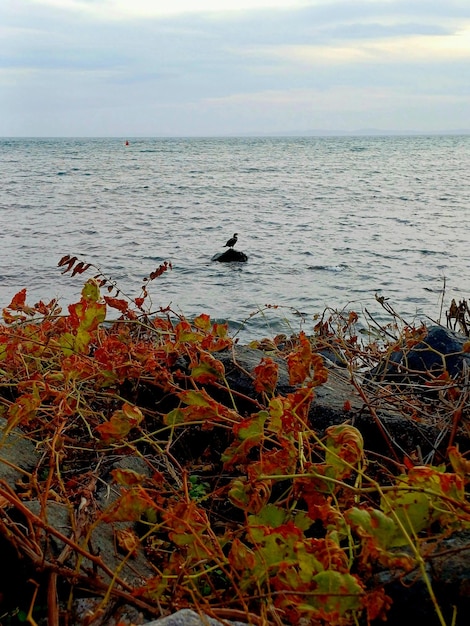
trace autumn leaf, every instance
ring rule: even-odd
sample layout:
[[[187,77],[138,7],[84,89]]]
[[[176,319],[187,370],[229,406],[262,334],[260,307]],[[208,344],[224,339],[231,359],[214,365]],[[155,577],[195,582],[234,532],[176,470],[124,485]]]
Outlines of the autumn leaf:
[[[201,383],[209,383],[223,378],[225,373],[225,368],[221,361],[218,360],[208,353],[199,353],[199,361],[192,366],[191,371],[191,375],[193,379]]]
[[[289,371],[289,381],[291,385],[303,384],[306,379],[310,377],[311,371],[311,367],[312,351],[310,342],[302,330],[298,338],[299,343],[292,352],[287,355],[286,359]]]
[[[204,338],[204,334],[193,330],[189,323],[185,322],[180,322],[182,323],[177,324],[175,328],[176,338],[178,342],[183,343],[200,343]]]
[[[312,582],[315,586],[315,598],[312,604],[317,606],[327,613],[345,615],[347,611],[356,610],[361,607],[361,598],[363,594],[363,589],[359,584],[357,579],[349,573],[342,573],[328,569],[317,574],[313,577]]]
[[[335,469],[335,478],[340,479],[346,478],[359,466],[363,459],[363,449],[364,447],[362,435],[358,429],[348,424],[342,424],[327,428],[326,450],[325,463]]]
[[[111,471],[114,482],[120,485],[130,487],[130,486],[142,484],[146,478],[144,474],[141,474],[133,470],[129,469],[118,468]]]
[[[104,298],[103,298],[107,305],[113,308],[118,310],[122,313],[124,314],[128,312],[128,308],[129,306],[127,301],[126,300],[108,296],[104,296]]]
[[[465,458],[460,452],[456,446],[450,446],[448,450],[449,459],[454,470],[458,475],[464,478],[465,482],[470,482],[470,460]]]
[[[130,528],[125,529],[119,529],[115,530],[117,542],[120,549],[124,552],[134,557],[137,556],[138,549],[140,545],[140,541],[138,536],[134,530]]]
[[[7,308],[11,310],[23,310],[26,302],[26,295],[27,291],[25,287],[24,289],[15,294]]]
[[[324,365],[323,358],[318,354],[313,354],[311,343],[303,331],[300,331],[298,338],[298,344],[291,353],[287,355],[286,359],[289,371],[289,381],[291,385],[308,384],[315,386],[323,384],[328,379],[328,372]]]
[[[12,431],[11,430],[15,427],[22,424],[26,424],[34,419],[41,404],[41,399],[36,390],[32,393],[25,393],[18,398],[9,408],[7,412],[8,425],[5,434]]]
[[[253,372],[255,376],[253,383],[255,390],[259,393],[265,393],[272,394],[276,387],[278,379],[278,374],[279,366],[270,357],[263,357],[258,365],[254,368]]]
[[[268,415],[264,410],[258,413],[242,420],[233,426],[233,432],[237,439],[225,450],[221,457],[225,468],[230,468],[236,463],[246,459],[248,453],[251,449],[259,444],[262,440],[264,432],[264,424]]]
[[[99,425],[96,428],[104,442],[108,443],[114,441],[120,440],[126,437],[132,429],[139,425],[143,418],[142,413],[138,407],[125,403],[121,409],[114,412],[109,421]]]
[[[195,318],[193,322],[195,327],[201,330],[208,331],[211,327],[211,323],[210,316],[206,314],[202,314]]]
[[[78,260],[76,256],[65,255],[65,256],[61,258],[58,264],[59,267],[64,267],[65,265],[65,269],[62,271],[62,275],[68,272],[73,266],[77,260]]]
[[[149,274],[148,279],[149,280],[151,281],[158,277],[168,270],[172,269],[172,264],[168,261],[164,261],[162,264]]]
[[[72,273],[72,276],[75,276],[77,274],[81,274],[85,272],[92,265],[88,263],[86,265],[84,262],[80,262],[74,266]]]
[[[237,421],[238,415],[234,412],[212,398],[206,390],[189,390],[180,392],[179,396],[183,404],[187,405],[186,407],[174,409],[164,416],[164,423],[168,425],[173,425],[186,422],[201,422],[203,428],[209,429],[213,427],[215,422],[225,421],[232,422]]]
[[[102,520],[106,522],[131,521],[138,521],[146,514],[152,517],[158,512],[158,508],[152,498],[144,488],[137,486],[131,489],[125,489],[117,500],[102,514]]]

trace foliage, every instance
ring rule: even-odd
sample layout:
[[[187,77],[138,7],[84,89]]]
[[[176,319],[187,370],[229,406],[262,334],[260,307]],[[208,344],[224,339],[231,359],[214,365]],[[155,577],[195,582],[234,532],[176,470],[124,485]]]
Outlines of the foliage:
[[[56,301],[28,306],[24,289],[4,309],[0,337],[1,412],[6,421],[4,436],[19,426],[43,453],[37,471],[25,475],[18,492],[0,484],[1,532],[31,563],[67,580],[72,597],[78,585],[103,596],[103,604],[114,594],[154,615],[182,606],[195,606],[210,614],[295,624],[359,624],[386,617],[391,600],[372,575],[377,565],[395,568],[398,572],[420,571],[425,578],[421,541],[470,526],[470,511],[466,489],[470,475],[469,462],[454,446],[440,465],[424,464],[409,456],[392,465],[368,458],[360,431],[347,421],[319,435],[308,416],[317,388],[327,382],[329,372],[318,349],[326,347],[347,362],[354,386],[358,388],[357,371],[395,349],[397,343],[381,340],[361,348],[356,331],[356,313],[319,318],[309,338],[303,331],[289,339],[277,337],[252,373],[253,394],[248,397],[231,389],[218,353],[234,346],[226,325],[212,322],[204,313],[191,321],[168,310],[152,313],[144,308],[149,295],[145,284],[138,298],[123,297],[120,293],[101,295],[107,281],[99,274],[84,283],[80,300],[62,313]],[[89,516],[81,522],[81,537],[88,537],[99,524],[112,525],[123,562],[142,556],[151,564],[154,574],[131,585],[105,563],[77,533],[61,537],[68,549],[57,557],[34,538],[33,527],[57,538],[57,533],[44,517],[34,515],[24,503],[32,500],[61,502],[78,511],[86,504]],[[119,495],[107,507],[100,506],[97,493],[101,466],[117,456],[144,459],[145,472],[115,467],[110,478]],[[91,267],[67,255],[59,265],[78,276]],[[278,391],[280,361],[287,367],[290,389],[286,394]],[[422,329],[406,328],[399,340],[415,341]],[[20,513],[33,534],[29,537],[15,521]],[[165,263],[148,277],[152,280],[171,267]],[[110,310],[120,313],[118,319],[107,321]],[[83,560],[94,565],[91,574]],[[66,565],[75,554],[75,566]]]

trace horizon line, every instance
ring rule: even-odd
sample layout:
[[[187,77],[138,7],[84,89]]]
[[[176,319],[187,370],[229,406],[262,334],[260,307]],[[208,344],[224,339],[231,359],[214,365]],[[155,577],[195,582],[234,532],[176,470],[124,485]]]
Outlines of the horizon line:
[[[426,130],[396,130],[374,129],[340,130],[329,130],[311,129],[313,130],[296,131],[292,130],[288,131],[250,132],[224,133],[198,134],[139,134],[79,135],[51,135],[47,134],[33,135],[0,135],[0,139],[30,139],[53,138],[74,138],[93,139],[106,138],[127,139],[162,138],[240,138],[299,137],[322,137],[335,136],[340,137],[359,136],[447,136],[470,135],[470,129]]]

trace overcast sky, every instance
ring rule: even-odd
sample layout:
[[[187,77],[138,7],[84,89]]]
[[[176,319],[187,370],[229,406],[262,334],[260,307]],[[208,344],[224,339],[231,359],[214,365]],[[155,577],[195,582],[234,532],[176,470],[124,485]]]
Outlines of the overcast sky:
[[[0,0],[0,136],[176,136],[211,135],[369,129],[434,131],[470,128],[470,0],[32,0]]]

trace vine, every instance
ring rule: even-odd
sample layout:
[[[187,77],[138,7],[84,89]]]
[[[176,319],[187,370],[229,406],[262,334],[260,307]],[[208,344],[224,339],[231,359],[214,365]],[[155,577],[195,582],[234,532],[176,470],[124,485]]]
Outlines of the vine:
[[[148,276],[137,299],[125,296],[99,271],[84,284],[79,301],[62,312],[57,302],[29,304],[22,289],[3,310],[3,323],[0,327],[0,411],[4,422],[2,446],[16,429],[35,443],[42,456],[33,472],[25,471],[17,489],[0,481],[0,534],[39,571],[48,572],[49,624],[58,624],[63,609],[82,588],[102,597],[99,611],[113,598],[133,604],[153,616],[190,605],[210,615],[259,623],[351,625],[385,619],[392,600],[374,574],[381,566],[402,574],[413,571],[424,579],[441,625],[446,624],[426,568],[426,553],[421,544],[470,527],[468,491],[470,463],[455,445],[449,448],[445,462],[434,466],[400,454],[392,442],[396,471],[368,456],[360,431],[347,420],[319,435],[308,416],[318,388],[328,383],[330,371],[319,351],[326,347],[346,363],[356,387],[362,390],[356,373],[395,349],[398,341],[418,341],[423,329],[405,328],[397,340],[385,339],[360,348],[355,328],[358,314],[322,316],[308,337],[303,330],[295,336],[274,338],[251,374],[252,394],[231,389],[219,354],[234,349],[227,325],[213,322],[204,314],[189,320],[168,310],[150,313],[146,285],[172,267],[166,262]],[[101,525],[112,526],[121,563],[114,569],[93,550],[93,534]],[[98,498],[101,466],[110,467],[110,458],[139,458],[144,469],[116,468],[109,470],[115,498],[105,506]],[[71,513],[70,530],[62,532],[48,522],[47,507],[50,502],[63,503]],[[140,557],[146,561],[152,574],[132,584],[121,574],[125,565]],[[58,262],[63,271],[79,276],[97,268],[68,255]],[[290,391],[279,393],[279,361],[287,368]],[[386,399],[408,413],[426,409],[415,403],[411,410],[397,394]],[[44,536],[62,541],[62,553],[54,554]],[[57,598],[57,578],[66,583],[69,598]],[[34,513],[29,503],[35,500],[41,504],[39,513]],[[109,309],[119,312],[118,319],[108,320]]]

